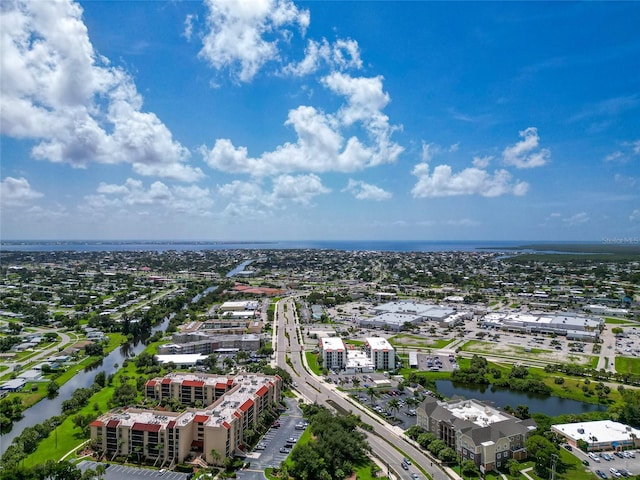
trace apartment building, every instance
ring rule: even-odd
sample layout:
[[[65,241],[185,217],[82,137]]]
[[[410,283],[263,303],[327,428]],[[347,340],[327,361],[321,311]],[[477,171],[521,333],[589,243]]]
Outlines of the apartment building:
[[[487,472],[504,466],[511,457],[521,461],[528,457],[525,442],[529,435],[537,429],[533,419],[521,420],[494,407],[476,400],[459,399],[443,402],[431,397],[427,398],[417,409],[417,424],[445,442],[446,445],[454,449],[462,460],[472,460],[480,470]]]
[[[170,465],[184,461],[191,456],[201,456],[207,463],[220,465],[226,457],[232,457],[245,441],[245,431],[257,429],[260,414],[278,402],[281,397],[282,380],[277,376],[269,376],[258,374],[243,374],[231,377],[211,375],[174,374],[151,380],[145,385],[145,395],[151,399],[178,398],[183,404],[210,404],[203,408],[188,407],[185,412],[172,412],[134,408],[119,408],[106,413],[90,424],[92,441],[97,442],[108,457],[123,456],[138,456],[140,460],[151,460],[163,465]]]
[[[364,348],[365,352],[373,364],[376,370],[383,370],[387,371],[395,369],[395,351],[387,339],[380,337],[372,337],[370,338],[366,338]]]
[[[332,370],[340,371],[343,370],[347,362],[347,356],[345,343],[340,337],[324,337],[319,339],[319,351],[323,361],[323,367]]]

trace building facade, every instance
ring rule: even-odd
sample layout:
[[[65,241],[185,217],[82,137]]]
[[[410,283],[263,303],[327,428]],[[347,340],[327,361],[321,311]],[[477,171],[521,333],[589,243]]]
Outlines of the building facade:
[[[525,441],[536,428],[535,422],[531,419],[523,420],[476,400],[468,400],[462,399],[442,402],[432,397],[428,397],[417,409],[417,425],[432,433],[437,438],[444,441],[446,445],[454,449],[462,461],[472,460],[480,470],[487,472],[504,466],[509,459],[524,460],[527,456]]]
[[[376,370],[383,370],[387,371],[395,369],[395,351],[387,339],[380,337],[374,337],[370,338],[366,338],[364,348],[365,352],[372,362]]]
[[[174,374],[151,380],[145,385],[145,396],[155,400],[174,398],[187,405],[209,405],[203,408],[189,407],[184,413],[132,408],[117,409],[103,415],[90,424],[92,441],[97,444],[108,457],[125,456],[136,456],[140,459],[151,460],[163,465],[171,465],[182,462],[191,456],[201,456],[207,463],[220,465],[226,457],[232,457],[245,442],[245,432],[257,429],[261,414],[280,400],[282,383],[280,377],[255,374],[243,374],[232,377],[209,375]]]
[[[346,347],[343,340],[338,337],[324,337],[319,339],[319,352],[322,358],[324,368],[331,370],[341,371],[345,368],[347,361]]]

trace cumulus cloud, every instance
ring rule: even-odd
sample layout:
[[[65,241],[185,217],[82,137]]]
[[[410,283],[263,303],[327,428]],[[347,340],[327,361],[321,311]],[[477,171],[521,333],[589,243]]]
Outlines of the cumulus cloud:
[[[153,182],[147,189],[142,181],[130,178],[121,185],[101,182],[97,189],[97,194],[86,196],[87,208],[92,211],[117,208],[126,209],[133,207],[154,207],[161,211],[198,215],[206,215],[213,204],[209,189],[198,187],[194,185],[186,186],[171,186],[159,181]]]
[[[189,155],[188,150],[173,139],[170,130],[152,113],[142,111],[142,98],[138,92],[131,77],[122,70],[111,66],[107,60],[96,54],[89,39],[87,29],[82,20],[82,8],[70,0],[55,2],[31,2],[18,0],[4,4],[0,12],[2,25],[1,48],[1,68],[4,76],[0,89],[1,133],[10,137],[36,140],[31,156],[38,159],[70,164],[75,167],[85,167],[94,162],[108,164],[131,163],[135,171],[144,175],[153,175],[185,181],[193,181],[203,176],[201,170],[185,165]]]
[[[529,187],[526,182],[513,182],[511,174],[504,169],[498,170],[491,174],[484,170],[475,167],[467,168],[455,174],[449,165],[437,165],[431,173],[428,163],[422,162],[415,166],[412,173],[419,179],[411,191],[415,198],[440,197],[468,195],[480,195],[486,197],[495,197],[507,194],[521,196],[527,193]]]
[[[250,82],[263,65],[270,61],[279,59],[278,40],[287,41],[292,32],[285,27],[297,25],[303,36],[310,21],[309,10],[299,10],[291,0],[206,0],[205,4],[208,10],[206,19],[208,32],[203,36],[203,45],[199,55],[216,69],[229,68],[234,76],[241,82]]]
[[[629,217],[629,220],[632,222],[640,221],[640,209],[636,209],[632,211]]]
[[[298,137],[295,143],[286,143],[258,157],[249,156],[247,147],[235,147],[230,139],[218,139],[210,150],[203,145],[200,150],[207,164],[212,168],[232,173],[243,173],[258,177],[299,171],[314,172],[325,172],[329,171],[350,172],[387,163],[394,163],[404,149],[390,139],[397,127],[390,125],[388,117],[381,112],[390,99],[382,88],[382,78],[353,78],[347,75],[336,73],[325,78],[323,82],[331,91],[346,98],[345,104],[334,114],[323,112],[311,106],[300,106],[290,111],[285,125],[292,127]],[[355,124],[362,126],[369,136],[366,144],[354,135],[345,140],[345,133]]]
[[[604,161],[607,162],[613,162],[623,164],[633,160],[633,157],[640,155],[640,139],[635,141],[627,142],[623,142],[620,149],[613,152],[605,156]]]
[[[351,193],[357,200],[368,200],[381,201],[391,199],[392,194],[379,187],[360,181],[349,179],[348,184],[342,191]]]
[[[312,173],[308,175],[282,175],[272,179],[272,190],[266,190],[258,183],[237,180],[219,187],[218,194],[223,198],[228,198],[228,203],[221,214],[228,217],[240,215],[251,218],[267,215],[278,209],[283,209],[290,203],[309,205],[314,198],[320,195],[330,193],[331,190],[323,185],[320,178]]]
[[[27,179],[23,177],[18,178],[10,177],[6,177],[0,184],[0,208],[22,207],[30,205],[33,201],[43,197],[42,193],[38,192],[32,188]]]
[[[473,158],[472,162],[475,167],[484,169],[488,167],[493,158],[492,156],[476,157],[478,156],[474,157]]]
[[[503,160],[506,165],[510,165],[520,169],[539,167],[545,165],[549,160],[551,152],[547,149],[538,149],[540,139],[538,133],[537,128],[533,127],[528,128],[518,133],[523,139],[515,144],[504,149],[503,154]]]
[[[334,70],[359,69],[363,66],[357,41],[350,39],[339,39],[331,44],[324,37],[321,41],[317,41],[310,39],[305,50],[305,55],[304,59],[297,63],[293,62],[286,65],[283,69],[283,73],[294,76],[304,76],[318,71],[323,64]]]

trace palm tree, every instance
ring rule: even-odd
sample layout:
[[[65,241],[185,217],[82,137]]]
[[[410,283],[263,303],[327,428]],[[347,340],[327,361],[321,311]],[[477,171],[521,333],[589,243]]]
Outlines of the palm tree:
[[[368,395],[372,404],[374,403],[374,399],[379,396],[378,395],[377,391],[372,387],[368,387],[367,392]]]
[[[356,389],[356,392],[360,391],[358,390],[361,382],[360,382],[359,378],[355,377],[354,377],[352,381],[353,385]]]
[[[393,398],[388,402],[387,407],[389,409],[393,412],[397,413],[399,411],[400,407],[400,406],[399,402],[397,398]]]

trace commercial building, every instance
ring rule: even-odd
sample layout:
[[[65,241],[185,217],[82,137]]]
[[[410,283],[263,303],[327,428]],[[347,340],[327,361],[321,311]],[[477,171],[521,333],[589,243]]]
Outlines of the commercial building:
[[[183,332],[172,335],[172,343],[162,345],[158,347],[158,353],[163,355],[172,354],[191,354],[200,353],[206,355],[216,352],[223,349],[232,349],[246,351],[256,351],[262,346],[263,335],[251,334],[224,335],[210,334],[203,332]]]
[[[575,447],[579,447],[578,442],[582,441],[586,442],[588,451],[614,450],[619,450],[627,448],[634,448],[640,446],[640,430],[631,427],[618,422],[607,420],[602,421],[580,422],[564,424],[552,425],[551,430],[565,439],[567,443]]]
[[[604,320],[594,317],[571,313],[553,314],[531,314],[495,312],[485,315],[481,320],[481,326],[486,327],[497,328],[508,331],[530,333],[556,334],[565,336],[569,339],[596,342],[604,325]]]
[[[280,400],[282,383],[280,377],[255,374],[244,374],[233,377],[209,375],[173,374],[166,377],[149,380],[145,386],[146,397],[156,400],[177,398],[186,404],[213,403],[203,408],[189,407],[182,413],[132,408],[117,409],[102,415],[90,425],[92,441],[109,457],[131,456],[169,466],[182,462],[191,457],[200,457],[210,464],[221,465],[225,458],[238,454],[245,442],[245,433],[249,430],[256,431],[261,414]]]
[[[409,325],[413,325],[429,321],[434,321],[440,323],[447,323],[450,318],[454,317],[454,322],[457,323],[472,316],[471,312],[467,313],[459,312],[451,308],[434,305],[403,301],[395,301],[386,303],[376,306],[373,310],[376,316],[358,318],[357,322],[360,326],[374,328],[388,328],[399,331]]]
[[[376,370],[384,370],[386,371],[395,369],[395,351],[387,339],[379,337],[365,338],[364,350],[365,352],[372,362]]]
[[[462,460],[472,460],[481,471],[487,472],[504,466],[509,459],[524,460],[527,456],[525,442],[529,435],[537,429],[533,419],[521,420],[485,403],[475,400],[458,399],[443,403],[432,397],[427,397],[417,409],[417,425],[422,427],[454,449]]]
[[[343,340],[338,337],[324,337],[319,339],[319,352],[322,358],[323,363],[322,366],[330,370],[343,370],[346,365],[347,361],[346,347]]]

